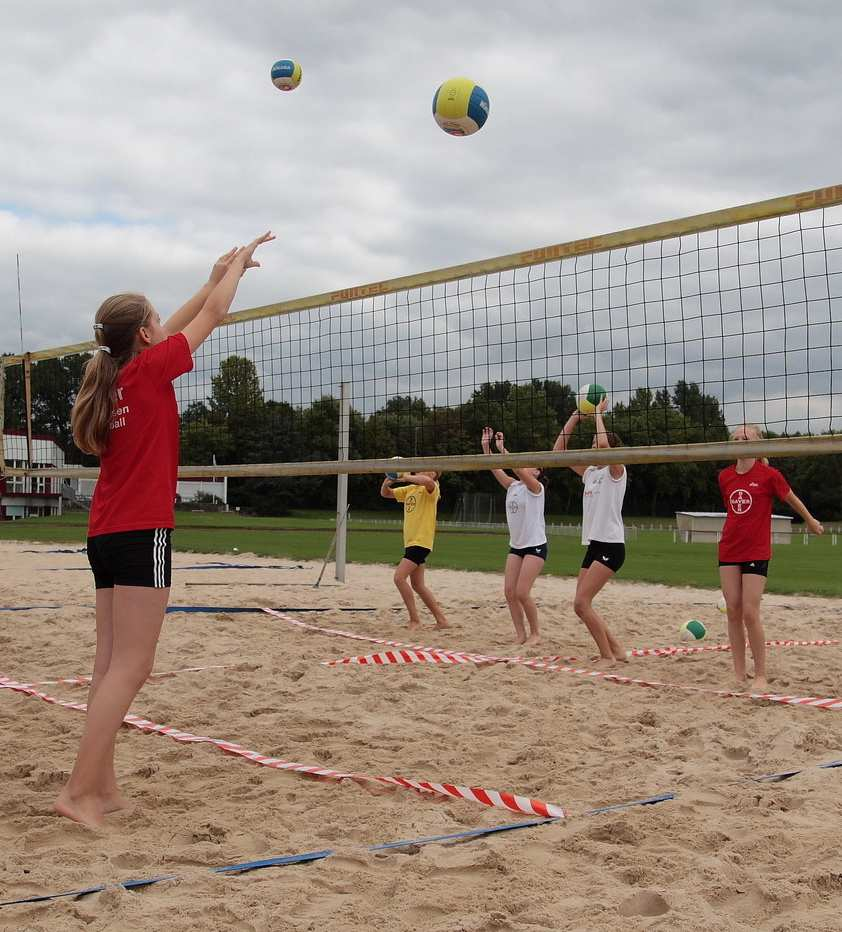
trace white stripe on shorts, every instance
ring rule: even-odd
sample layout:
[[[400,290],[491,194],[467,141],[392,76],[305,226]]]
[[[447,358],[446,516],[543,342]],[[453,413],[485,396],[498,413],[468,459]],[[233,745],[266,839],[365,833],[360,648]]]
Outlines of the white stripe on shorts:
[[[165,579],[164,569],[165,561],[164,559],[165,555],[164,545],[165,539],[165,530],[160,528],[155,530],[153,553],[154,563],[154,584],[156,588],[163,588]]]

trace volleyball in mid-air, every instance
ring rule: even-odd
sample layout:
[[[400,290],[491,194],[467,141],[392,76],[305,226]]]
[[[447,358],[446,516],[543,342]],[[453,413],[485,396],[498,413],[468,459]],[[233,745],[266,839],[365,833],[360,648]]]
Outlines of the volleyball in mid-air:
[[[275,62],[272,67],[271,72],[271,80],[275,87],[283,91],[291,91],[298,87],[302,76],[301,64],[292,60],[283,59]]]
[[[433,98],[432,109],[435,120],[446,133],[456,136],[465,136],[473,134],[483,127],[489,115],[490,105],[488,96],[484,90],[468,78],[458,77],[445,81],[436,91]]]
[[[691,619],[682,624],[680,630],[680,635],[683,640],[696,641],[704,639],[707,632],[704,624],[700,621],[695,619]]]
[[[606,391],[601,385],[594,383],[587,383],[580,386],[577,396],[577,406],[578,410],[581,414],[590,415],[594,413],[597,407],[606,397]]]

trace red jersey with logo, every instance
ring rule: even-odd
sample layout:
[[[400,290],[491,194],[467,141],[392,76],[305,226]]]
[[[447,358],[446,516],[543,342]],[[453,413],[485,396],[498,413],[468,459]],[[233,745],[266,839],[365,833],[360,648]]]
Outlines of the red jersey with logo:
[[[116,398],[111,417],[107,446],[100,458],[101,471],[94,492],[89,521],[89,536],[126,531],[174,527],[174,505],[179,457],[179,415],[172,380],[192,369],[193,362],[186,336],[179,333],[143,351],[121,369],[117,377]]]
[[[791,490],[788,482],[778,470],[756,460],[750,470],[743,474],[738,473],[735,466],[728,467],[719,473],[718,480],[727,514],[719,546],[719,560],[725,562],[747,562],[755,560],[767,560],[771,558],[771,518],[774,499],[784,500]]]

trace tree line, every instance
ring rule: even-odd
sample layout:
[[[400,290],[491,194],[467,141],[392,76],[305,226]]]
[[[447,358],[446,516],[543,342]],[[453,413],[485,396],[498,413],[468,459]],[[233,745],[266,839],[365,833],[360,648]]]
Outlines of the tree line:
[[[554,380],[536,380],[523,384],[501,381],[479,384],[464,401],[450,405],[432,405],[412,395],[394,396],[371,412],[351,408],[349,453],[352,459],[423,455],[454,455],[479,452],[481,430],[486,424],[505,433],[507,446],[513,452],[550,449],[562,426],[576,406],[573,387]],[[336,460],[340,399],[327,395],[300,406],[266,398],[255,363],[239,355],[222,360],[207,398],[186,404],[181,413],[182,461],[185,465],[232,464]],[[702,392],[696,383],[680,381],[670,390],[637,389],[627,401],[613,404],[607,423],[628,446],[725,440],[729,432],[717,397]],[[670,516],[677,510],[722,510],[716,475],[723,463],[640,464],[630,468],[625,513],[636,516]],[[54,436],[71,464],[95,465],[96,460],[81,453],[72,442],[70,412],[87,356],[78,355],[36,362],[32,367],[32,432]],[[327,508],[335,502],[335,476],[318,477],[233,479],[229,481],[229,504],[261,514],[281,515],[295,508]],[[842,456],[818,456],[774,461],[813,512],[825,520],[842,519]],[[546,512],[575,515],[581,508],[581,480],[569,469],[550,470]],[[445,474],[442,478],[442,514],[452,514],[463,492],[501,493],[490,472]],[[6,369],[5,427],[25,429],[22,366]],[[387,508],[380,496],[378,476],[350,476],[349,495],[353,509]],[[590,447],[593,435],[593,420],[583,422],[573,439],[572,448]]]

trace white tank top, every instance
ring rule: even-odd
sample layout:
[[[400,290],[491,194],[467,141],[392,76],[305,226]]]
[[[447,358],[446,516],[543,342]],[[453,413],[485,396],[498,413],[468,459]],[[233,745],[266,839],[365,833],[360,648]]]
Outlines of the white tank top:
[[[624,543],[624,528],[622,516],[622,508],[627,482],[627,472],[624,467],[622,476],[618,479],[613,479],[608,466],[597,467],[593,466],[587,468],[582,477],[584,485],[583,506],[582,543],[588,545],[592,540],[604,543]]]
[[[544,515],[545,494],[543,484],[539,493],[532,493],[522,481],[516,480],[508,486],[506,496],[506,508],[507,520],[510,533],[510,547],[517,549],[537,546],[547,543]]]

